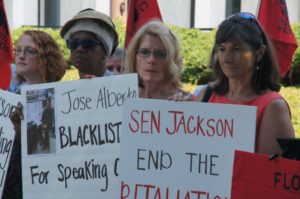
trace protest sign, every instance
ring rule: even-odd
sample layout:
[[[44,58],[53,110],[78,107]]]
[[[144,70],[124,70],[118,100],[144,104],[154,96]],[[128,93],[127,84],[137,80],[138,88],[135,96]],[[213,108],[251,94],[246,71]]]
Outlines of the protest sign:
[[[256,116],[256,107],[234,105],[199,103],[201,102],[177,102],[157,100],[135,99],[131,99],[126,102],[123,112],[123,122],[121,134],[121,138],[120,187],[120,199],[138,199],[143,198],[154,199],[164,199],[209,198],[230,199],[231,180],[234,156],[234,149],[240,149],[247,151],[254,151]]]
[[[273,156],[270,160],[270,155],[265,154],[251,153],[237,150],[235,153],[232,182],[231,199],[254,199],[252,198],[261,199],[269,198],[276,199],[300,199],[300,177],[299,173],[300,169],[300,161]]]
[[[120,143],[120,130],[122,123],[121,117],[122,107],[125,101],[129,98],[135,98],[138,96],[137,85],[137,74],[97,78],[83,80],[54,83],[22,87],[21,94],[25,102],[24,111],[24,120],[22,127],[22,146],[23,197],[32,199],[37,198],[100,198],[113,199],[117,198],[118,183],[117,183]]]
[[[21,99],[19,95],[7,92],[0,89],[0,195],[2,199],[2,194],[4,186],[6,176],[12,149],[15,135],[15,131],[13,126],[10,120],[10,116],[13,111],[14,111],[17,104]]]

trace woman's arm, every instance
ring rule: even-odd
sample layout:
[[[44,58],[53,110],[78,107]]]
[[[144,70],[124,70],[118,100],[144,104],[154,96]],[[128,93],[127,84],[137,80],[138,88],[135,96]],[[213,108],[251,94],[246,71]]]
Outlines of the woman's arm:
[[[257,147],[256,149],[258,153],[275,154],[282,155],[282,150],[281,150],[276,138],[281,137],[287,137],[294,138],[295,134],[293,126],[291,120],[290,111],[288,105],[285,100],[281,99],[277,99],[270,103],[267,107],[264,114],[258,134]]]

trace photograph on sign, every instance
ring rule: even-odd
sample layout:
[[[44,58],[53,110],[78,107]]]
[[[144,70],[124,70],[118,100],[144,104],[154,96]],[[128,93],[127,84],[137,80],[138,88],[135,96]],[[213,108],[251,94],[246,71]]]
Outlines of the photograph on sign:
[[[30,90],[26,91],[27,113],[26,121],[27,127],[27,155],[36,154],[55,153],[56,149],[55,123],[55,95],[54,88],[46,88],[48,89]]]

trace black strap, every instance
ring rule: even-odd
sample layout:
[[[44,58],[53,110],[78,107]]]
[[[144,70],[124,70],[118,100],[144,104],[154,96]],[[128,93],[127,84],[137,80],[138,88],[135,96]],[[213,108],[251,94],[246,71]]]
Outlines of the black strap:
[[[203,102],[208,102],[209,99],[211,95],[213,90],[210,86],[206,86],[204,93],[204,95],[202,101]]]

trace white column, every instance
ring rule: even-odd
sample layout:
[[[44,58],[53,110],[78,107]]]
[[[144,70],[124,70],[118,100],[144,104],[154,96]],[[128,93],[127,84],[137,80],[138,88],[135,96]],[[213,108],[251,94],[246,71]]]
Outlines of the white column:
[[[300,22],[300,1],[298,0],[286,0],[287,7],[289,16],[289,20],[291,24],[295,23]]]
[[[108,15],[110,15],[110,0],[61,0],[60,9],[61,7],[61,11],[60,22],[62,27],[65,23],[65,22],[69,20],[80,11],[87,8],[91,8],[99,11],[104,13]]]
[[[249,12],[255,15],[257,15],[258,11],[259,10],[257,10],[259,6],[258,3],[261,1],[259,0],[244,0],[242,1],[241,2],[241,12]]]
[[[4,1],[6,12],[7,17],[9,24],[10,29],[13,29],[21,27],[24,23],[24,1],[22,0],[4,0]]]
[[[226,0],[196,0],[195,3],[195,27],[198,28],[215,28],[225,19],[226,11]]]
[[[110,0],[95,0],[96,5],[95,8],[95,9],[108,15],[108,16],[112,16],[110,14]]]
[[[158,0],[158,3],[162,17],[164,22],[175,25],[185,27],[190,27],[191,4],[191,0]]]

